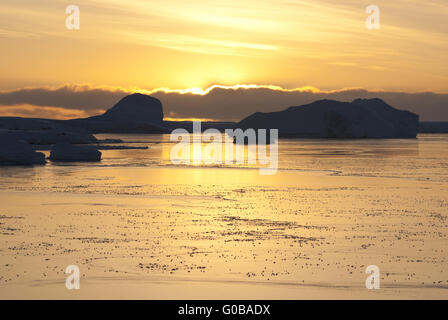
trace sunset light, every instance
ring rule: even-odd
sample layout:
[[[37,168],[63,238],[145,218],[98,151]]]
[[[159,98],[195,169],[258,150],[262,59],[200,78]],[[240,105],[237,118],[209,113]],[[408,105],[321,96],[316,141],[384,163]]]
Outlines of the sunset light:
[[[92,318],[132,318],[135,310],[149,319],[300,319],[309,310],[314,318],[324,318],[324,310],[338,317],[384,314],[395,319],[407,317],[403,312],[424,311],[423,320],[430,319],[433,306],[399,305],[393,312],[369,303],[350,310],[351,304],[335,301],[306,304],[303,300],[448,300],[448,0],[69,0],[0,0],[0,300],[146,300],[126,305],[121,302],[101,303],[98,316],[78,304],[63,304],[62,312],[54,312],[55,303],[42,308],[43,317],[82,313]],[[13,317],[25,309],[37,314],[37,303],[29,307],[13,304]]]

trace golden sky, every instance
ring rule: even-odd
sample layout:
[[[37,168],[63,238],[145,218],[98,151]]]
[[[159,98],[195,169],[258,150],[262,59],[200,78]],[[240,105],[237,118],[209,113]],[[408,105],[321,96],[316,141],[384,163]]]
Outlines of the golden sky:
[[[115,86],[146,89],[165,88],[180,89],[197,87],[206,88],[213,84],[229,85],[240,84],[268,84],[291,88],[311,86],[324,90],[358,87],[373,90],[387,90],[448,92],[448,0],[379,0],[374,2],[358,0],[240,0],[236,1],[212,0],[75,0],[71,1],[49,0],[1,0],[0,5],[0,90],[12,90],[25,87],[54,86],[65,84],[89,84],[95,86]],[[369,30],[365,27],[366,7],[374,3],[380,8],[381,30]],[[80,7],[80,30],[67,30],[65,7],[71,3]]]

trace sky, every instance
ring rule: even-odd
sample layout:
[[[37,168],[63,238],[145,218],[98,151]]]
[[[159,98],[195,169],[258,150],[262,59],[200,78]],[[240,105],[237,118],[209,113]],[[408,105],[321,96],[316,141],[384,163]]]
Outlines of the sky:
[[[175,90],[190,89],[184,96],[206,95],[206,89],[214,85],[231,86],[246,84],[253,94],[256,86],[269,87],[271,91],[293,90],[300,92],[307,91],[320,94],[358,89],[374,93],[385,92],[408,94],[428,92],[443,100],[448,92],[448,0],[368,0],[240,0],[236,1],[212,0],[72,0],[1,0],[0,8],[0,115],[39,116],[66,118],[92,115],[109,107],[111,98],[117,98],[128,92],[171,93]],[[366,6],[376,4],[380,10],[380,29],[368,30],[365,25],[367,17]],[[80,30],[66,29],[67,5],[77,5],[80,10]],[[82,92],[86,104],[73,107],[67,99],[57,100],[54,93],[61,92],[61,88],[71,93],[66,98]],[[248,102],[247,110],[220,115],[209,112],[208,116],[231,120],[256,108],[256,102]],[[185,104],[186,109],[170,111],[173,117],[197,117]],[[102,103],[93,98],[99,92],[109,92],[111,96]],[[46,95],[45,106],[39,99]],[[220,101],[227,100],[225,93]],[[277,108],[283,103],[278,103],[272,107]],[[89,107],[95,101],[97,107]]]

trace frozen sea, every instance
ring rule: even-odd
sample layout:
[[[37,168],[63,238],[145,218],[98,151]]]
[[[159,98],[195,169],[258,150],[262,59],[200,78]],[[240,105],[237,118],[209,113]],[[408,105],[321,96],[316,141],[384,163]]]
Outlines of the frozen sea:
[[[347,298],[364,299],[448,299],[448,134],[429,135],[407,140],[344,140],[280,139],[278,149],[279,170],[273,175],[260,175],[259,164],[206,165],[202,164],[176,165],[171,162],[170,153],[174,144],[168,135],[96,135],[99,139],[118,138],[133,146],[148,146],[148,150],[104,150],[101,163],[64,163],[30,167],[0,167],[0,298],[65,298],[238,299],[343,299]],[[68,265],[77,265],[81,271],[80,290],[66,290],[66,269]],[[380,269],[380,290],[366,290],[366,267],[374,264]]]

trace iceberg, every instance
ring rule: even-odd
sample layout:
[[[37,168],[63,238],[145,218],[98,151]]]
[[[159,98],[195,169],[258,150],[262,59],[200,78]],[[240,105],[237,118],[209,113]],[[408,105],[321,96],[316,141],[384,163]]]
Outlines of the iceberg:
[[[236,127],[244,129],[279,129],[279,137],[316,138],[409,138],[416,138],[419,128],[419,118],[416,114],[406,111],[395,109],[380,99],[357,99],[352,102],[343,102],[332,100],[319,100],[307,105],[291,107],[283,111],[267,113],[256,112],[239,122]]]
[[[31,145],[24,141],[19,140],[0,137],[0,165],[42,165],[46,163],[44,153],[36,152]]]
[[[92,146],[80,146],[63,143],[59,143],[54,145],[51,151],[49,159],[52,161],[76,162],[80,161],[95,162],[101,160],[101,153],[96,147]]]

